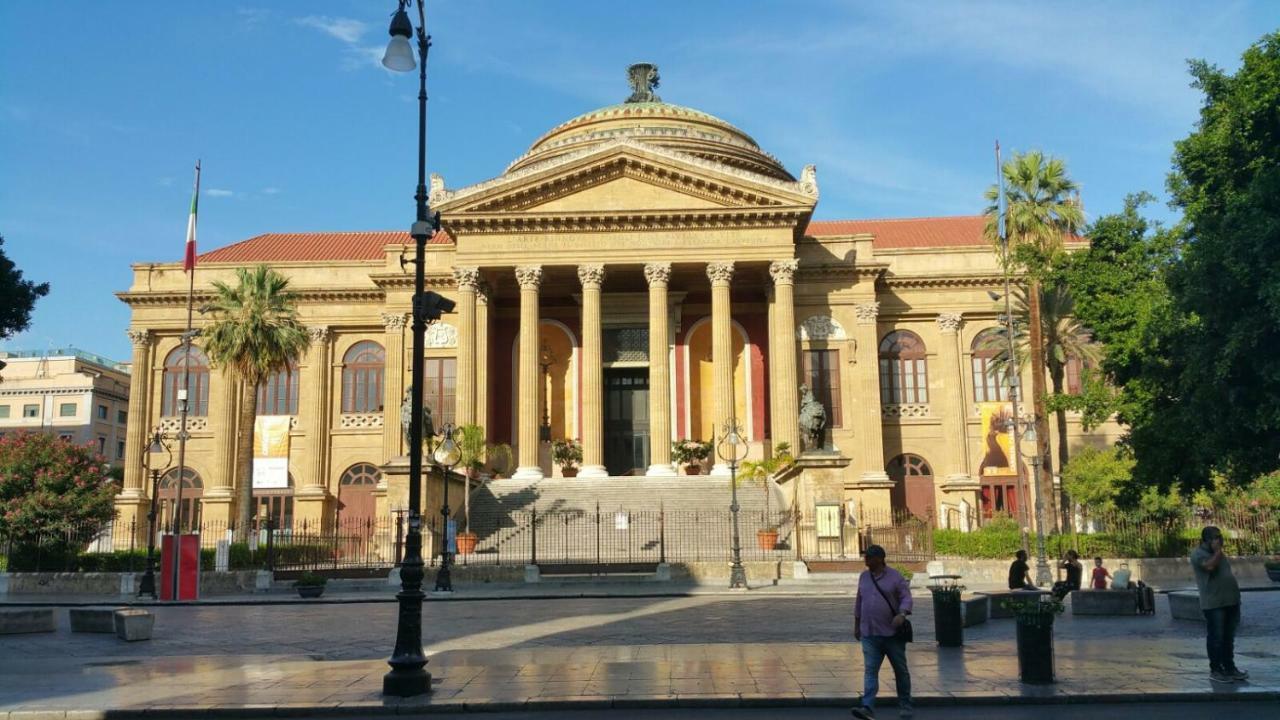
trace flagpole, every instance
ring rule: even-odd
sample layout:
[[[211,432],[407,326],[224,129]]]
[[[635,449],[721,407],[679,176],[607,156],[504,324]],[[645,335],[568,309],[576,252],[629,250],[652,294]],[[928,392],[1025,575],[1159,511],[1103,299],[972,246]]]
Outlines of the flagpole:
[[[171,601],[178,601],[180,588],[182,509],[182,494],[185,471],[185,450],[188,437],[187,424],[190,400],[188,396],[192,337],[194,284],[194,246],[201,166],[197,159],[192,203],[184,259],[184,268],[189,277],[186,324],[182,337],[184,351],[182,384],[178,394],[180,414],[177,475],[173,527],[173,569],[171,587]]]

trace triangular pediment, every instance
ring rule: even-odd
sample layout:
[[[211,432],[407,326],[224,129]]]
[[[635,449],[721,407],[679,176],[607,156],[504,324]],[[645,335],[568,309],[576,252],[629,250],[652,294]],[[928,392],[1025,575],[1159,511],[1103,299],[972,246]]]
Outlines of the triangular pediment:
[[[628,141],[620,141],[562,157],[456,191],[437,191],[431,202],[448,219],[466,215],[521,214],[633,213],[654,211],[763,210],[812,206],[818,198],[800,183],[780,180],[673,151]]]

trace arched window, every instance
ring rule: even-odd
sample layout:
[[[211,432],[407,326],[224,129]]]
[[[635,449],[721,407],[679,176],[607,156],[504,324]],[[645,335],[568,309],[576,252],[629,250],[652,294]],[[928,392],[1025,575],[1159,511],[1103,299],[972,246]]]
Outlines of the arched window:
[[[182,472],[182,528],[184,532],[189,532],[200,527],[201,498],[203,493],[203,483],[201,477],[191,467],[185,467]],[[157,527],[165,532],[171,531],[177,494],[178,468],[174,467],[167,472],[159,479],[158,485],[159,515]]]
[[[934,485],[932,469],[924,458],[913,454],[903,454],[892,459],[886,466],[886,472],[895,484],[891,491],[891,506],[897,515],[908,513],[920,519],[928,519],[934,513]]]
[[[928,404],[928,388],[925,345],[917,335],[909,331],[899,330],[887,334],[879,345],[880,381],[882,402],[886,404]]]
[[[189,363],[187,362],[188,349],[180,346],[169,353],[165,359],[162,382],[162,402],[161,415],[167,417],[180,415],[178,395],[185,369],[187,373],[187,383],[188,415],[204,417],[208,415],[209,377],[209,363],[204,353],[193,344],[189,349]]]
[[[992,361],[1001,353],[1000,342],[1003,336],[995,328],[989,328],[980,332],[975,338],[971,346],[971,370],[975,403],[1008,401],[1007,373],[1002,369],[998,369]]]
[[[382,410],[383,383],[385,363],[385,352],[382,346],[372,341],[361,341],[352,346],[344,355],[342,377],[342,413],[374,413]]]
[[[291,365],[274,373],[263,383],[259,383],[257,410],[257,415],[296,415],[298,411],[299,383],[299,374],[296,367]]]

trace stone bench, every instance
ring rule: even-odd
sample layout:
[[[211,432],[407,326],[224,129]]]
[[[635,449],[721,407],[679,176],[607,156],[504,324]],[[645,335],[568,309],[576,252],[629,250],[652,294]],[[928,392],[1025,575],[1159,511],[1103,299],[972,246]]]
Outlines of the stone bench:
[[[0,609],[0,634],[12,634],[56,632],[56,626],[53,609],[35,608],[23,608],[21,609]]]
[[[984,623],[991,617],[992,597],[982,594],[976,594],[961,597],[962,627],[969,627]]]
[[[130,641],[150,640],[154,624],[154,615],[149,611],[142,609],[121,609],[113,613],[115,632],[119,639]]]
[[[1007,591],[994,591],[978,593],[989,597],[989,618],[993,619],[1014,617],[1014,611],[1003,607],[1004,602],[1013,600],[1026,601],[1032,601],[1043,598],[1051,598],[1051,593],[1047,590],[1009,590]]]
[[[94,608],[73,608],[69,609],[71,632],[94,633],[115,633],[114,615],[116,611],[124,608],[112,607],[98,607]]]
[[[1137,598],[1135,590],[1121,589],[1110,589],[1108,590],[1079,590],[1071,592],[1071,606],[1073,615],[1118,616],[1134,616],[1137,611]]]
[[[1198,591],[1194,590],[1174,591],[1167,594],[1171,616],[1175,619],[1189,620],[1204,622],[1205,618],[1200,607]]]

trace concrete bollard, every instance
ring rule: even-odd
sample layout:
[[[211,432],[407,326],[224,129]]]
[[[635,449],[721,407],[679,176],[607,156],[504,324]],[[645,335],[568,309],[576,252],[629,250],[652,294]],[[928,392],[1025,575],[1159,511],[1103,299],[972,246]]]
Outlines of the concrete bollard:
[[[114,613],[125,608],[105,607],[103,608],[69,608],[69,615],[70,626],[73,633],[115,633]]]
[[[390,571],[388,575],[388,585],[397,588],[402,585],[401,573],[401,569],[397,566]]]
[[[792,566],[792,577],[795,579],[808,579],[810,575],[807,564],[802,561],[793,561]]]
[[[154,625],[154,617],[151,612],[141,609],[124,609],[115,611],[114,616],[115,631],[118,638],[130,642],[150,639]]]
[[[656,567],[654,578],[655,581],[660,582],[671,582],[671,569],[669,563],[659,563]]]
[[[227,540],[218,540],[215,545],[215,570],[218,572],[227,572],[229,569],[229,552],[230,542]]]
[[[260,570],[255,573],[255,592],[264,593],[271,591],[274,576],[271,571],[264,570]]]
[[[524,569],[524,582],[528,584],[540,583],[540,571],[538,565],[526,565]]]
[[[54,610],[41,608],[31,609],[0,609],[0,635],[5,634],[56,632],[56,624],[54,616]]]
[[[123,597],[130,597],[136,594],[136,576],[131,572],[124,572],[120,574],[120,583],[119,594]]]

